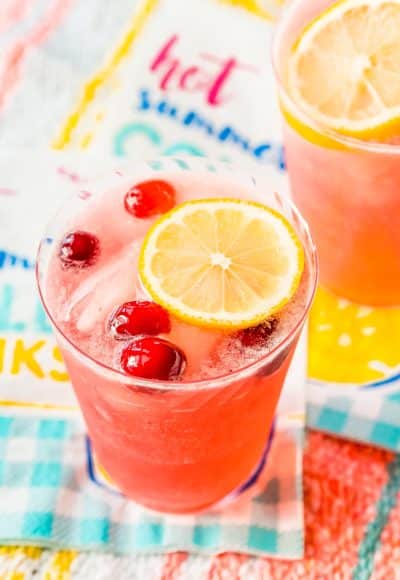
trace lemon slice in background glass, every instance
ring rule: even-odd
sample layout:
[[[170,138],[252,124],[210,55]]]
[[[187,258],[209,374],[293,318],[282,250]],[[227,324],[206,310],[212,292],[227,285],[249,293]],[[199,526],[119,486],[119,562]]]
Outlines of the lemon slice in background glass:
[[[307,114],[319,124],[344,135],[367,140],[385,140],[399,135],[400,129],[400,0],[340,0],[314,19],[304,30],[293,48],[289,59],[287,73],[287,87],[292,100]]]

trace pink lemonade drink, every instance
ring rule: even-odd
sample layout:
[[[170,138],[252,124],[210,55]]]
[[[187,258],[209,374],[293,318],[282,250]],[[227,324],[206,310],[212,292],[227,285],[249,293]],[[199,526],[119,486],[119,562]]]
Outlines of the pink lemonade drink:
[[[377,0],[294,0],[280,22],[274,45],[274,62],[279,88],[280,103],[284,119],[284,144],[293,198],[309,224],[317,246],[320,262],[321,283],[337,294],[358,303],[376,306],[394,306],[400,304],[400,158],[400,3]]]
[[[279,396],[316,285],[316,254],[305,223],[287,200],[264,189],[254,178],[245,177],[228,166],[212,166],[209,162],[164,160],[112,176],[112,185],[84,199],[75,198],[57,218],[41,243],[38,262],[38,279],[42,300],[50,317],[99,462],[124,495],[154,510],[175,513],[198,512],[240,492],[263,460]],[[271,297],[283,282],[280,274],[299,258],[300,267],[295,287],[271,314],[250,324],[244,322],[260,293]],[[221,277],[233,272],[234,279],[241,278],[241,289],[228,276],[220,286]],[[253,282],[245,281],[238,264],[251,273]],[[278,246],[273,228],[281,228]],[[267,264],[269,274],[263,279],[261,269]],[[205,248],[216,244],[208,259]],[[218,299],[224,291],[224,311]],[[264,242],[271,249],[262,257]],[[254,234],[260,239],[254,247]]]

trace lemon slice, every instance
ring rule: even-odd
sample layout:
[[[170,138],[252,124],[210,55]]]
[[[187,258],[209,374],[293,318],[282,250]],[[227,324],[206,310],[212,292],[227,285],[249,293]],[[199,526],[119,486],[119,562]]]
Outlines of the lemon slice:
[[[195,325],[216,328],[243,328],[257,324],[279,309],[291,299],[299,284],[304,265],[304,254],[302,246],[293,229],[283,216],[261,204],[235,199],[205,199],[183,203],[159,219],[149,231],[143,243],[139,260],[139,272],[143,285],[152,298],[178,317]]]
[[[325,126],[345,135],[366,139],[380,139],[398,135],[400,128],[400,0],[340,0],[312,21],[305,29],[293,48],[288,62],[287,81],[289,92],[293,100],[311,117]]]

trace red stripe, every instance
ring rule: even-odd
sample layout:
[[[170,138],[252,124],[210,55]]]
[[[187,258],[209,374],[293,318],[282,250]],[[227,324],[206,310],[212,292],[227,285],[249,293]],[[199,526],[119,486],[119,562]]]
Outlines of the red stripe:
[[[59,0],[51,3],[50,8],[43,18],[32,31],[25,36],[23,40],[17,41],[5,56],[3,70],[0,80],[0,108],[4,105],[6,97],[15,86],[20,76],[21,68],[24,59],[29,49],[42,43],[48,36],[53,29],[59,25],[71,4],[75,0]]]
[[[248,558],[248,556],[243,554],[227,553],[213,557],[210,568],[207,576],[208,580],[240,580],[240,569],[242,565]]]
[[[32,5],[30,0],[11,0],[8,6],[4,8],[2,12],[0,12],[0,32],[7,30],[13,24],[19,20],[22,20],[27,14],[29,5]]]
[[[179,571],[181,564],[187,559],[188,555],[186,552],[175,552],[166,555],[163,567],[161,574],[161,580],[175,580]]]

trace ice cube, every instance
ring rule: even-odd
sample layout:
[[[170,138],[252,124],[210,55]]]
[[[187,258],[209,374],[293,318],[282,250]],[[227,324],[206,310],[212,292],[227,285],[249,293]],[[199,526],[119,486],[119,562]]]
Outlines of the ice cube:
[[[106,264],[85,278],[70,297],[63,313],[63,321],[74,320],[78,331],[88,333],[100,321],[109,315],[120,304],[129,300],[135,299],[138,285],[136,268],[140,244],[132,244],[123,249],[117,256],[110,257]]]

